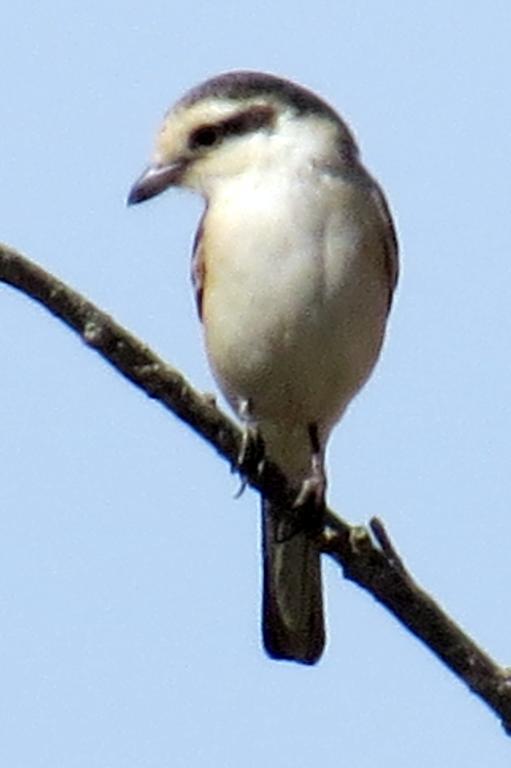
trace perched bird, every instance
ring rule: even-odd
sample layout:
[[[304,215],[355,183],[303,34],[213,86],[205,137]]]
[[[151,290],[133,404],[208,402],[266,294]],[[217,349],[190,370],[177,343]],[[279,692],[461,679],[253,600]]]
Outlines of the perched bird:
[[[173,186],[192,188],[205,198],[205,210],[196,235],[192,264],[192,277],[210,365],[221,390],[233,408],[255,428],[264,441],[266,455],[281,468],[292,485],[301,489],[298,505],[313,497],[320,509],[325,494],[324,453],[330,432],[371,372],[380,352],[398,272],[397,243],[391,215],[379,186],[362,165],[355,140],[346,124],[326,102],[299,85],[264,72],[234,71],[210,79],[186,93],[165,116],[149,166],[130,191],[128,203],[139,203]],[[321,656],[325,641],[319,549],[306,523],[289,527],[294,513],[263,501],[263,633],[266,650],[272,657],[312,664]]]

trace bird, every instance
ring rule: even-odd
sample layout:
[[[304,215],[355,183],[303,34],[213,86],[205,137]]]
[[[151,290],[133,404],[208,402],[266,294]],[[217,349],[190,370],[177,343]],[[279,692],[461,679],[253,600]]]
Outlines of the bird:
[[[357,143],[348,125],[324,99],[302,85],[270,73],[240,70],[217,74],[189,90],[169,109],[157,134],[150,163],[129,191],[128,204],[141,203],[173,187],[187,188],[201,195],[205,203],[193,248],[191,276],[204,333],[206,354],[215,379],[229,404],[264,445],[264,457],[278,466],[291,486],[300,490],[290,510],[264,498],[262,504],[263,595],[262,602],[262,635],[269,657],[310,665],[317,662],[325,648],[325,628],[318,534],[326,491],[325,452],[330,433],[373,370],[381,350],[398,274],[398,242],[392,216],[381,188],[362,163]]]

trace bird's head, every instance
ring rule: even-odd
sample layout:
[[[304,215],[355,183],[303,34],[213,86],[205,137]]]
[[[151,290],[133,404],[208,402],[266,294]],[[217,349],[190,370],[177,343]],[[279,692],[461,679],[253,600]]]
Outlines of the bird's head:
[[[129,204],[141,202],[160,193],[170,186],[189,187],[208,197],[213,192],[216,184],[254,169],[284,171],[285,167],[302,168],[313,165],[334,171],[357,160],[357,147],[349,129],[330,106],[313,93],[296,84],[269,74],[239,71],[227,73],[206,81],[190,91],[168,112],[157,137],[150,165],[133,186],[128,199]]]

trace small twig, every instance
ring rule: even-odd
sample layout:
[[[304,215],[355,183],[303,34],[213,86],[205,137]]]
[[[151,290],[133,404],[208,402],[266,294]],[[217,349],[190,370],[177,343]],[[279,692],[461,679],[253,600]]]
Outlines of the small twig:
[[[357,529],[356,543],[353,545],[353,537],[347,536],[344,525],[336,533],[334,521],[330,519],[328,536],[322,548],[341,565],[345,577],[368,591],[417,637],[482,699],[497,713],[506,732],[511,736],[511,671],[498,665],[472,640],[414,580],[398,556],[396,565],[396,550],[382,524],[377,524],[378,538],[383,531],[384,548],[375,548],[366,529]]]
[[[369,592],[418,638],[424,643],[499,716],[507,733],[511,735],[511,671],[497,664],[473,642],[415,582],[407,571],[382,523],[374,518],[370,525],[376,544],[367,529],[350,525],[326,509],[325,529],[321,542],[321,549],[340,565],[345,576]],[[71,328],[125,377],[184,421],[206,440],[236,469],[244,438],[239,427],[220,410],[210,396],[197,394],[180,373],[168,365],[146,346],[89,301],[9,247],[0,245],[0,280],[11,285],[37,301]],[[269,462],[250,467],[250,462],[243,470],[248,483],[262,494],[282,506],[291,507],[296,498],[298,489],[290,487],[280,470]]]
[[[390,539],[382,521],[378,517],[373,517],[370,521],[369,525],[372,532],[386,557],[387,561],[392,567],[404,574],[405,570],[402,560]]]

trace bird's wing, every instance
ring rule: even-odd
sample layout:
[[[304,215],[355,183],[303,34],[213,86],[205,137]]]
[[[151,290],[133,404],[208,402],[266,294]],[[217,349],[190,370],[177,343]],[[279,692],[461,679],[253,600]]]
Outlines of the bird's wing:
[[[388,279],[388,311],[390,312],[394,292],[397,285],[399,275],[398,240],[391,213],[388,204],[382,191],[378,184],[373,179],[373,187],[372,196],[383,223],[383,244],[385,256],[385,269]]]
[[[205,261],[203,249],[203,238],[206,214],[208,210],[205,210],[201,218],[195,235],[192,252],[191,267],[191,276],[192,284],[195,294],[197,311],[200,319],[202,320],[202,310],[205,275]]]

